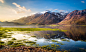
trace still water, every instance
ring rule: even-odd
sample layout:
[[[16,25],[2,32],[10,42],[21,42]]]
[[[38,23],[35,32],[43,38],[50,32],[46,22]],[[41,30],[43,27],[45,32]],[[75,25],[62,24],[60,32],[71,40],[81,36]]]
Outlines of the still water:
[[[53,48],[51,49],[60,50],[70,50],[72,52],[86,52],[86,26],[2,26],[5,27],[10,27],[25,28],[57,28],[63,30],[68,30],[66,32],[54,31],[30,31],[29,33],[19,32],[15,31],[17,32],[12,31],[14,32],[10,32],[15,34],[12,34],[12,38],[16,38],[18,40],[26,39],[28,42],[28,40],[37,42],[35,43],[40,45],[38,46],[49,45],[50,46],[52,44],[61,46],[57,48]],[[7,41],[11,39],[10,37],[9,39],[7,38],[1,40],[3,41]],[[59,41],[57,42],[53,42],[52,40]],[[37,36],[35,37],[30,37],[32,36]],[[28,45],[27,43],[26,45]],[[59,42],[61,43],[58,43]]]

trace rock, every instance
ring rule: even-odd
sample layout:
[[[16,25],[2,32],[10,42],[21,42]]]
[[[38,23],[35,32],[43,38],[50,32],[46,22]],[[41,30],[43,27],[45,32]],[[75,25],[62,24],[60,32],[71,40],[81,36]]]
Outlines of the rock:
[[[0,45],[0,48],[2,48],[2,45]]]
[[[56,51],[44,49],[40,48],[32,47],[21,46],[19,47],[12,48],[4,49],[0,50],[0,52],[62,52],[60,51]]]

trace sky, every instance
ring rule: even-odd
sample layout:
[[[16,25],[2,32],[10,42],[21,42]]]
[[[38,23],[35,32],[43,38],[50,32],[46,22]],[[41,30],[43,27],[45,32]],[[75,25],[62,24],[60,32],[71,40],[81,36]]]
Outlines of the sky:
[[[22,17],[26,17],[36,13],[40,13],[38,12],[43,13],[47,10],[54,12],[71,12],[75,10],[81,10],[86,9],[86,0],[0,0],[0,21],[10,21],[21,18]]]

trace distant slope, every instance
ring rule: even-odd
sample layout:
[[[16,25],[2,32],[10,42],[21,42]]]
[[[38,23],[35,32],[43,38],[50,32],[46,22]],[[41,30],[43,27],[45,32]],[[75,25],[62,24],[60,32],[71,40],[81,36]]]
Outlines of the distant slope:
[[[22,24],[11,22],[0,22],[0,26],[8,26],[19,25],[24,25]]]
[[[84,10],[76,10],[68,14],[64,20],[63,20],[59,23],[57,24],[63,25],[61,24],[66,24],[64,25],[69,24],[77,24],[82,25],[86,25],[86,9]]]
[[[59,13],[52,12],[48,11],[50,12],[47,12],[43,14],[35,14],[31,16],[26,17],[13,21],[16,22],[25,24],[29,25],[27,24],[42,24],[40,25],[45,24],[53,24],[57,23],[61,21],[66,17],[64,16]]]
[[[21,18],[17,20],[11,21],[14,22],[21,23],[22,24],[26,24],[32,20],[33,20],[43,14],[38,13],[30,16]]]

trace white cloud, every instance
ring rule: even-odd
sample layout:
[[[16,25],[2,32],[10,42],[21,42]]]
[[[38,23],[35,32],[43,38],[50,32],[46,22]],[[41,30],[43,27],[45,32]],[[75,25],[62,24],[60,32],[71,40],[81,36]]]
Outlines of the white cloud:
[[[63,12],[66,10],[59,10],[57,11]]]
[[[54,9],[57,10],[59,9]]]
[[[81,3],[85,3],[85,1],[81,1]]]
[[[48,11],[42,11],[44,12],[39,12],[43,14]]]
[[[30,11],[32,10],[28,9],[29,12],[32,12]]]
[[[52,9],[48,9],[45,11],[52,11],[54,9],[50,8]]]
[[[4,0],[0,0],[1,3],[4,3]]]
[[[51,11],[55,11],[64,12],[65,10],[54,9],[54,10]]]
[[[22,7],[16,3],[11,3],[13,4],[17,7],[19,8],[17,10],[13,10],[14,12],[18,14],[19,13],[31,12],[31,10],[30,9],[26,9],[24,6]]]
[[[17,7],[21,9],[26,10],[26,8],[24,6],[22,7],[16,3],[11,3],[13,4]]]
[[[69,13],[69,11],[65,11],[65,13]]]
[[[25,11],[18,11],[13,9],[11,10],[17,14],[21,13],[25,13]]]
[[[57,11],[59,9],[55,9],[52,11]]]

